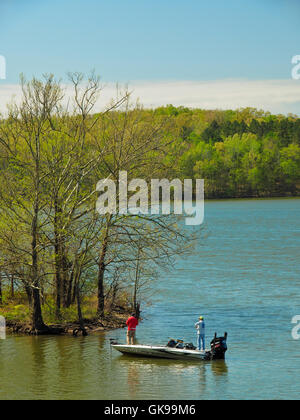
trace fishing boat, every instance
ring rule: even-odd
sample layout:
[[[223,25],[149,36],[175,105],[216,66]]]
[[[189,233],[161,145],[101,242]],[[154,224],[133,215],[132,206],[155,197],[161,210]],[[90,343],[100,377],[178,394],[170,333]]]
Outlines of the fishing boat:
[[[183,340],[174,340],[172,339],[165,345],[133,345],[120,344],[112,339],[111,344],[112,348],[122,353],[134,356],[138,356],[184,360],[212,360],[225,359],[225,354],[227,350],[227,333],[225,333],[223,337],[217,337],[216,332],[214,337],[210,344],[210,349],[206,350],[197,350],[192,343],[184,343]]]

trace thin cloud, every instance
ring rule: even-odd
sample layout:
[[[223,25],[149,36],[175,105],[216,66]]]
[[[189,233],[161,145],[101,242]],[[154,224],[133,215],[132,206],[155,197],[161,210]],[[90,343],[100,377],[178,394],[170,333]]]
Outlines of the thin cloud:
[[[206,109],[234,109],[248,107],[253,107],[276,113],[294,113],[300,116],[300,81],[292,80],[248,80],[226,79],[228,80],[204,81],[137,81],[129,84],[129,90],[132,91],[132,97],[134,100],[139,99],[140,103],[148,108],[152,108],[168,104],[172,104],[175,106],[182,106]],[[21,90],[19,85],[10,85],[0,84],[0,111],[5,114],[6,112],[6,104],[10,102],[13,96],[17,102],[21,96]],[[102,110],[116,94],[116,85],[112,83],[107,83],[104,88],[95,108],[96,112]],[[66,85],[66,96],[71,95],[71,87]]]

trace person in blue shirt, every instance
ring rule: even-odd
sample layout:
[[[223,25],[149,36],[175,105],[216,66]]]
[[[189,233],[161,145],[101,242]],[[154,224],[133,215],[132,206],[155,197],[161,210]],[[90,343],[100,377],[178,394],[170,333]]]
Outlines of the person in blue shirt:
[[[196,324],[195,322],[195,327],[197,330],[198,346],[198,350],[200,350],[204,351],[205,349],[205,324],[203,316],[201,316],[200,315],[199,320]]]

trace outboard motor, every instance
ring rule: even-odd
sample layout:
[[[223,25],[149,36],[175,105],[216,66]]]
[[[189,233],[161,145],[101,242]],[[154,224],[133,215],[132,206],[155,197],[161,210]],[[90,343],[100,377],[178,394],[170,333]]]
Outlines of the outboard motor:
[[[217,336],[216,332],[215,335],[213,339],[210,344],[211,346],[211,358],[212,360],[225,359],[225,354],[227,350],[227,333],[226,331],[223,337],[217,337]]]

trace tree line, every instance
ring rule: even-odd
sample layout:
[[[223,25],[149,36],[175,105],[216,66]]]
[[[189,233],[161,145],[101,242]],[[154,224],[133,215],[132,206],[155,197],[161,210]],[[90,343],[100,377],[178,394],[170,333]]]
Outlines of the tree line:
[[[277,115],[251,108],[223,111],[218,110],[210,111],[180,107],[176,108],[170,105],[156,109],[157,114],[170,115],[174,120],[177,128],[176,141],[172,146],[167,161],[173,161],[173,175],[183,178],[205,178],[205,192],[206,198],[269,197],[274,196],[299,196],[300,180],[300,119],[294,115]]]

